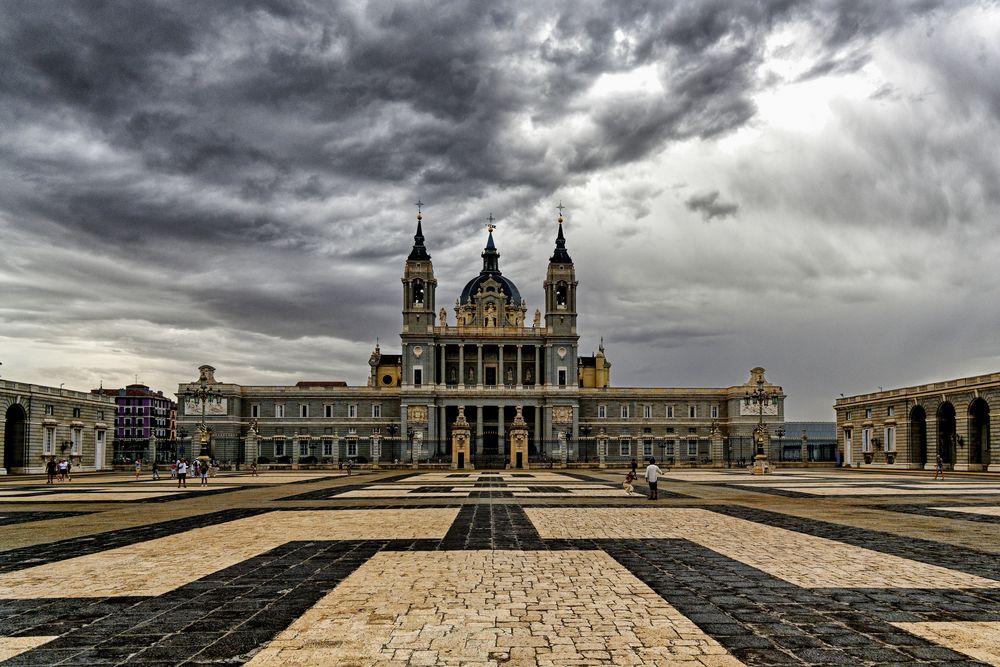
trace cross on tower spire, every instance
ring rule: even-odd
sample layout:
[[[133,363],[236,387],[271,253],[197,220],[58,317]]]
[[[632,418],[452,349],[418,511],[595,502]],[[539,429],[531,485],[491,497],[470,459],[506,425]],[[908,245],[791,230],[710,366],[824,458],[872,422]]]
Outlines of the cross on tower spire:
[[[491,211],[487,219],[488,220],[487,229],[491,234],[497,227],[493,224],[495,219]]]

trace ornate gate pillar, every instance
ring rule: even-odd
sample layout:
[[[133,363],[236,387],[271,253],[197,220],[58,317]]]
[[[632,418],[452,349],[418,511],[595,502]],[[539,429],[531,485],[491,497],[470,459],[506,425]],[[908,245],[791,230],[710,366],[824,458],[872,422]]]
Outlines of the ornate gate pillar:
[[[508,432],[508,438],[510,455],[508,467],[512,469],[529,469],[528,448],[528,426],[523,417],[522,408],[519,404],[516,408],[516,414]]]
[[[470,450],[471,428],[465,416],[464,410],[464,406],[459,406],[457,419],[452,425],[452,469],[473,469],[469,454]]]

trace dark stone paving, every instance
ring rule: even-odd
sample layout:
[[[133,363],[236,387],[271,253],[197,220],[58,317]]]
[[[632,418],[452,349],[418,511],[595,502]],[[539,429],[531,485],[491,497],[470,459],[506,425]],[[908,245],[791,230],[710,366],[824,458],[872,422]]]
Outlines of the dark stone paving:
[[[739,659],[753,665],[813,664],[858,665],[940,664],[957,665],[980,664],[963,655],[938,646],[896,628],[864,606],[839,600],[835,596],[801,588],[685,540],[630,540],[618,542],[598,541],[599,545],[620,563]]]
[[[29,522],[39,521],[91,514],[93,512],[81,511],[57,511],[53,512],[37,511],[16,511],[12,512],[4,511],[0,511],[0,526]]]
[[[515,504],[478,504],[463,506],[448,532],[440,544],[441,550],[509,549],[533,550],[546,549],[545,544],[522,508]]]
[[[321,489],[276,499],[282,501],[301,501],[324,500],[330,499],[350,491],[361,490],[367,488],[372,482],[359,481],[358,483],[339,486],[338,487]],[[415,473],[405,473],[394,475],[377,480],[377,484],[386,484],[400,481],[413,476]],[[344,479],[343,477],[329,479]]]

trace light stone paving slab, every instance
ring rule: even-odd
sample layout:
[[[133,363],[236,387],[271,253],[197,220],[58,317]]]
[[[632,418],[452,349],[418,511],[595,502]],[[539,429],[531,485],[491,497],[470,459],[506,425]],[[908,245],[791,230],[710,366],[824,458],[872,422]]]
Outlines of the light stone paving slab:
[[[956,589],[961,588],[1000,588],[1000,582],[839,542],[728,516],[702,509],[674,508],[525,508],[526,513],[543,539],[686,539],[773,576],[805,588],[851,588],[855,587]]]
[[[82,501],[92,502],[113,501],[143,500],[148,498],[172,495],[168,490],[163,492],[136,492],[116,493],[112,492],[102,493],[70,493],[48,494],[29,496],[8,497],[0,498],[0,502],[4,503],[13,502],[30,503],[41,502],[39,503]]]
[[[0,662],[5,661],[27,651],[34,649],[57,638],[57,636],[34,636],[4,637],[0,636]]]
[[[990,506],[986,507],[932,507],[928,509],[948,512],[955,512],[989,516],[1000,516],[1000,506]]]
[[[744,664],[604,552],[591,551],[464,551],[427,554],[380,552],[282,632],[246,665],[261,667],[293,665],[519,665],[644,665],[735,666]]]
[[[993,487],[984,489],[963,487],[959,488],[930,488],[868,487],[850,487],[810,488],[790,486],[776,486],[772,488],[781,490],[802,493],[814,496],[870,496],[915,495],[1000,495],[1000,488]]]
[[[1000,622],[928,622],[892,623],[897,627],[932,642],[948,648],[990,665],[1000,665]]]
[[[81,598],[115,596],[152,596],[161,595],[209,574],[244,561],[290,541],[393,539],[442,539],[458,514],[458,507],[389,510],[297,511],[271,512],[132,545],[0,575],[0,599],[65,598],[68,593]],[[67,581],[75,582],[68,592],[63,584]]]

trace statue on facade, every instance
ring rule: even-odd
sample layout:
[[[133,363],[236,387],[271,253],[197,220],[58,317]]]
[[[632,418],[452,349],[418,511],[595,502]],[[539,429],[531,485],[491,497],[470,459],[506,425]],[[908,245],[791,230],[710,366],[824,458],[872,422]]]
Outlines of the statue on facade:
[[[442,307],[439,312],[439,326],[447,326],[447,316],[446,309]]]
[[[534,316],[533,323],[533,328],[539,328],[541,324],[541,314],[539,309],[536,309]]]

